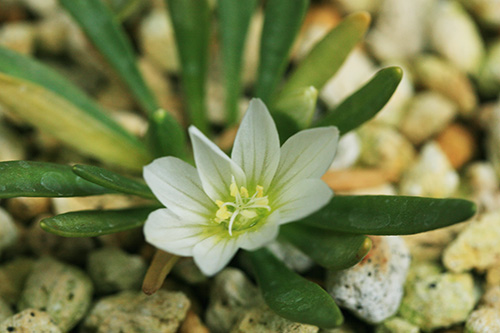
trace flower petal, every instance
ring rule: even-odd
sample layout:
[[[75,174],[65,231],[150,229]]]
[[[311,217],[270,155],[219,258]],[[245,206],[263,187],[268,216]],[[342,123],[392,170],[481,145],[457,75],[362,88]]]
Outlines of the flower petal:
[[[167,209],[159,209],[152,212],[148,217],[144,227],[144,234],[147,242],[162,250],[181,256],[192,256],[194,246],[207,237],[205,230],[206,226],[191,223],[187,223],[183,221],[171,211]]]
[[[240,247],[246,250],[252,251],[257,249],[265,245],[273,240],[277,237],[279,229],[280,215],[279,211],[275,211],[270,215],[267,218],[264,225],[254,231],[250,230],[239,236],[238,242]]]
[[[280,145],[278,133],[274,122],[269,112],[263,102],[259,99],[252,99],[248,109],[242,121],[236,136],[231,157],[243,170],[247,177],[247,183],[248,189],[254,189],[258,185],[268,188],[275,173],[278,166],[280,153]]]
[[[282,224],[298,220],[309,215],[318,210],[328,203],[331,199],[333,195],[333,191],[320,179],[305,179],[287,188],[287,191],[281,193],[271,205],[280,213],[280,224]]]
[[[271,185],[271,189],[274,195],[284,190],[298,181],[309,178],[320,178],[328,169],[331,164],[334,157],[339,136],[339,131],[335,126],[326,127],[304,130],[294,135],[287,140],[281,148],[281,153],[279,165]]]
[[[164,157],[155,160],[150,164],[144,167],[144,177],[146,182],[160,202],[170,209],[177,215],[184,219],[196,222],[200,222],[207,221],[214,213],[216,209],[215,203],[207,196],[202,187],[201,181],[196,169],[187,163],[175,157]]]
[[[209,237],[196,245],[193,250],[193,255],[195,262],[204,274],[210,276],[215,274],[225,267],[236,253],[238,249],[237,242],[237,238],[223,237],[219,235],[216,235]]]
[[[226,201],[224,200],[229,197],[229,191],[233,175],[238,186],[246,186],[246,179],[245,175],[239,166],[235,163],[221,150],[195,127],[191,125],[189,132],[193,147],[195,160],[197,168],[204,190],[213,201],[218,200]]]

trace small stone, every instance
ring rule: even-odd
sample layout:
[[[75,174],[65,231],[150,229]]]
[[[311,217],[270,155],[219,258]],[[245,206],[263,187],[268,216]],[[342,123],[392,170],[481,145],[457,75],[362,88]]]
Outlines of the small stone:
[[[414,68],[416,79],[425,87],[440,93],[454,102],[458,105],[460,114],[467,117],[473,113],[477,105],[477,98],[473,87],[468,77],[461,71],[453,65],[440,58],[433,56],[418,56],[414,63]]]
[[[277,315],[266,306],[262,305],[245,311],[241,315],[239,319],[229,332],[234,333],[271,333],[278,332],[301,333],[315,333],[319,331],[319,328],[315,326],[293,322]]]
[[[109,83],[100,89],[96,97],[97,102],[106,109],[113,110],[116,112],[111,115],[116,116],[115,120],[121,116],[121,112],[116,110],[132,110],[135,106],[135,102],[132,96],[127,89],[122,83],[117,80],[111,80]]]
[[[494,265],[488,268],[486,274],[486,285],[489,286],[496,286],[500,285],[500,264],[496,265]]]
[[[472,312],[466,322],[465,327],[465,333],[479,333],[500,332],[500,313],[499,309],[489,308],[481,308]]]
[[[379,237],[373,236],[372,241],[372,248],[365,258],[355,266],[346,270],[338,271],[329,271],[326,281],[326,288],[339,306],[347,308],[358,317],[369,323],[379,323],[395,314],[403,296],[403,287],[410,262],[409,252],[401,237]]]
[[[447,98],[438,93],[430,91],[425,91],[414,96],[410,101],[399,127],[401,131],[413,144],[418,145],[440,132],[453,120],[457,113],[457,106]]]
[[[346,169],[354,165],[358,159],[360,155],[361,151],[361,144],[360,139],[356,132],[349,132],[341,137],[338,143],[337,149],[334,160],[331,165],[329,169],[330,170]]]
[[[36,217],[41,214],[49,212],[50,206],[50,198],[26,197],[15,197],[17,198],[12,198],[7,201],[7,208],[12,215],[17,219],[23,221],[29,220]]]
[[[347,192],[382,186],[388,182],[391,178],[387,173],[379,169],[364,169],[354,168],[356,169],[351,169],[328,171],[320,178],[332,189],[337,192]]]
[[[179,260],[172,269],[172,273],[181,280],[185,281],[189,284],[196,284],[204,282],[208,280],[208,276],[204,275],[195,263],[192,257],[184,257],[179,259]]]
[[[478,85],[479,91],[483,94],[487,96],[496,97],[500,88],[500,39],[497,39],[495,42],[488,46],[487,53],[480,70],[477,76],[478,80]]]
[[[487,135],[487,139],[486,146],[488,154],[488,158],[494,167],[498,178],[500,179],[500,99],[496,104],[492,111],[488,120]]]
[[[111,117],[123,127],[135,136],[142,137],[144,136],[147,130],[148,126],[147,121],[136,113],[125,111],[111,111],[110,113]]]
[[[0,254],[3,249],[7,248],[15,243],[18,237],[18,232],[16,227],[12,218],[7,211],[0,207]]]
[[[314,261],[297,248],[288,242],[282,242],[277,240],[270,243],[267,247],[272,253],[290,269],[299,272],[303,272],[309,269],[314,265]]]
[[[26,55],[32,54],[34,50],[34,45],[35,35],[33,27],[30,24],[22,22],[15,22],[13,23],[9,23],[3,24],[0,28],[0,45],[7,48],[20,53]]]
[[[455,169],[459,169],[472,158],[476,150],[476,139],[470,131],[465,127],[455,122],[443,130],[436,140],[442,150],[448,158],[451,164]]]
[[[40,16],[50,16],[57,12],[60,8],[60,7],[57,0],[21,0],[31,11]]]
[[[55,198],[51,198],[51,199],[55,214],[61,214],[73,211],[84,210],[107,209],[117,209],[130,207],[135,201],[136,205],[138,201],[134,198],[116,194],[106,194],[106,195],[79,197]]]
[[[34,263],[33,259],[22,257],[17,257],[17,258],[0,266],[0,297],[6,302],[11,305],[13,305],[17,303],[23,289],[26,280],[32,269]]]
[[[178,332],[181,333],[210,333],[210,332],[206,326],[202,323],[199,317],[194,312],[190,310],[187,314],[186,318],[183,322]]]
[[[500,210],[494,212],[486,213],[480,216],[469,224],[459,235],[456,240],[449,244],[443,255],[443,263],[451,272],[462,272],[472,269],[483,270],[495,264],[500,264],[500,244],[498,240],[500,237]]]
[[[1,297],[0,300],[0,323],[2,322],[9,317],[10,317],[14,314],[9,304],[7,304]]]
[[[386,320],[375,328],[375,333],[419,333],[420,331],[419,327],[414,325],[407,321],[401,318],[397,317],[393,317]]]
[[[25,310],[7,319],[0,323],[0,332],[29,333],[37,332],[42,333],[61,333],[62,331],[47,313],[36,309],[25,309]]]
[[[461,3],[479,19],[481,23],[491,27],[500,27],[500,0],[460,0]]]
[[[67,27],[71,25],[71,19],[67,13],[61,12],[56,12],[56,13],[42,20],[36,24],[35,30],[37,46],[46,52],[52,54],[61,54],[65,51],[67,47],[68,31]]]
[[[83,317],[86,313],[91,303],[93,289],[90,279],[79,269],[75,267],[61,263],[51,258],[43,258],[36,262],[26,282],[26,284],[18,303],[18,309],[22,310],[32,308],[46,311],[57,324],[62,331],[68,331],[76,325]]]
[[[481,302],[481,306],[484,307],[488,307],[498,309],[500,309],[500,284],[497,284],[497,285],[487,288],[485,293],[483,294]]]
[[[87,270],[94,283],[97,292],[102,293],[109,293],[126,290],[139,290],[146,271],[146,265],[142,257],[135,255],[130,255],[117,248],[107,247],[91,252],[88,257]]]
[[[470,73],[476,73],[481,63],[484,53],[484,47],[481,35],[474,21],[458,2],[454,1],[440,1],[435,3],[432,14],[431,14],[429,35],[433,49],[442,55],[462,71]]]
[[[118,294],[100,299],[94,306],[84,321],[82,332],[95,332],[99,333],[114,332],[176,332],[182,322],[186,316],[190,305],[189,299],[182,292],[170,292],[163,290],[158,290],[155,294],[148,296],[140,292],[125,291]]]
[[[0,161],[22,160],[26,158],[26,153],[23,141],[19,137],[19,136],[10,129],[2,124],[0,124]]]
[[[329,0],[339,7],[345,12],[350,13],[361,11],[363,10],[368,11],[371,13],[378,13],[380,6],[383,1],[381,0]]]
[[[387,182],[380,185],[369,187],[365,187],[351,190],[347,191],[336,191],[336,194],[343,195],[389,195],[393,196],[397,195],[396,189],[392,183]]]
[[[431,141],[424,146],[417,161],[405,172],[401,178],[400,184],[400,194],[405,195],[439,197],[448,197],[454,194],[459,184],[459,176],[450,164],[446,156],[437,144]]]
[[[469,274],[441,273],[443,274],[420,275],[416,275],[415,278],[408,279],[405,288],[405,294],[399,310],[399,315],[409,322],[419,327],[423,330],[428,331],[461,323],[465,321],[477,302],[478,297],[478,293],[474,284],[473,277]]]
[[[233,268],[226,268],[221,273],[217,274],[211,287],[209,302],[206,314],[206,322],[211,331],[224,333],[229,332],[230,328],[234,325],[241,313],[245,312],[250,308],[263,302],[260,296],[255,297],[260,294],[258,290],[240,270]]]

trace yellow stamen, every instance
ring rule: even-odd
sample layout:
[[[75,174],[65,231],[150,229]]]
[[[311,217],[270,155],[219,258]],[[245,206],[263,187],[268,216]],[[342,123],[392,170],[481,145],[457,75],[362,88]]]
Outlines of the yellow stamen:
[[[220,200],[216,200],[216,202],[215,202],[218,207],[221,208],[224,203],[224,202]]]
[[[230,194],[232,197],[236,197],[238,193],[238,189],[236,183],[233,181],[230,186]]]
[[[262,186],[258,185],[256,187],[256,197],[259,198],[263,197],[263,193],[264,189]]]
[[[269,201],[267,197],[263,197],[265,198],[260,198],[255,201],[255,205],[263,206],[267,206],[269,203]]]
[[[216,214],[216,218],[220,220],[221,221],[216,221],[219,222],[225,220],[231,217],[232,213],[228,211],[227,206],[223,206],[218,210],[217,210]]]
[[[241,196],[244,198],[248,198],[249,196],[248,190],[244,187],[241,187],[240,190]]]

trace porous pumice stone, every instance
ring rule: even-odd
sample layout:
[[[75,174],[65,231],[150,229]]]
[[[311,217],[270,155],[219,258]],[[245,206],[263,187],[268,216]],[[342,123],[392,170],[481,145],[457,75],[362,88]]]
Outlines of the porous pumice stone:
[[[375,333],[419,333],[420,331],[419,327],[410,323],[402,318],[397,317],[393,317],[386,320],[375,328]]]
[[[45,312],[34,309],[27,309],[7,319],[0,323],[0,332],[30,333],[57,333],[66,332],[61,330],[52,318]]]
[[[500,332],[500,309],[490,308],[481,308],[472,312],[467,320],[465,327],[465,333],[491,333]]]
[[[410,262],[410,254],[402,238],[397,236],[379,237],[373,236],[372,240],[373,244],[369,253],[360,263],[353,267],[342,271],[329,271],[327,276],[326,283],[327,290],[339,306],[346,308],[353,312],[356,316],[369,323],[379,323],[396,313],[403,295],[403,288]]]
[[[176,332],[182,322],[186,316],[191,304],[188,298],[182,292],[173,292],[162,290],[158,290],[155,294],[148,296],[141,292],[125,291],[118,294],[100,299],[94,306],[86,318],[81,331],[86,333],[95,332],[99,333],[118,332],[140,332],[144,333],[159,332]]]

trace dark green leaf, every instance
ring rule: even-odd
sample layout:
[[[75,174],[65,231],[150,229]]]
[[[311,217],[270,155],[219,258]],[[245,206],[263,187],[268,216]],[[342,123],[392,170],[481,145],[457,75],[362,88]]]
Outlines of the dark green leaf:
[[[318,264],[328,269],[339,270],[345,269],[355,265],[367,254],[371,247],[371,242],[369,238],[363,235],[352,234],[335,232],[327,230],[311,227],[298,223],[291,223],[285,225],[280,228],[280,235],[282,235],[289,241],[312,259]]]
[[[306,12],[309,4],[309,0],[269,0],[266,2],[264,24],[261,37],[260,54],[260,60],[255,90],[255,96],[260,98],[267,104],[280,81],[286,68],[291,47],[299,30]],[[309,86],[308,83],[303,86]]]
[[[319,42],[314,47],[306,57],[295,70],[287,81],[280,95],[285,95],[297,89],[309,86],[314,86],[319,92],[325,83],[335,74],[356,44],[362,39],[368,27],[370,20],[369,14],[364,12],[360,12],[351,15],[344,19],[338,26],[333,29]]]
[[[87,181],[73,173],[70,166],[42,162],[22,161],[9,161],[0,163],[0,198],[21,197],[61,197],[84,196],[108,193],[113,193],[115,192]]]
[[[332,111],[314,126],[328,126],[332,125],[337,127],[342,135],[358,127],[375,116],[385,105],[389,100],[398,86],[403,74],[401,68],[397,67],[390,67],[379,70],[372,79],[361,88],[353,94],[345,99],[339,106]]]
[[[159,109],[154,112],[150,118],[149,128],[146,137],[151,150],[155,155],[156,157],[169,156],[175,156],[182,159],[185,159],[187,155],[186,148],[186,138],[184,130],[171,114],[162,109]]]
[[[290,320],[303,323],[315,325],[324,328],[331,328],[341,325],[343,321],[343,317],[339,309],[329,294],[315,283],[311,282],[291,271],[280,261],[270,253],[267,249],[263,248],[254,252],[248,252],[259,285],[265,300],[271,309],[281,316]]]
[[[315,227],[341,232],[370,235],[402,235],[418,233],[444,227],[467,220],[475,214],[477,208],[473,202],[461,199],[438,199],[421,197],[401,196],[382,196],[336,196],[323,208],[300,222]]]
[[[142,226],[150,213],[160,207],[152,206],[150,207],[145,207],[100,211],[92,210],[71,212],[44,219],[40,222],[41,228],[48,232],[61,236],[68,237],[94,237],[124,231]]]
[[[156,198],[147,185],[143,183],[120,175],[108,170],[96,166],[86,165],[75,165],[72,170],[75,174],[88,181],[117,192],[135,195],[151,199],[155,199]]]
[[[166,0],[173,25],[179,57],[182,69],[182,74],[181,79],[184,92],[184,99],[191,122],[203,132],[207,133],[208,129],[205,105],[205,87],[208,65],[210,26],[210,11],[208,5],[207,0]]]
[[[238,103],[241,93],[241,79],[242,57],[245,44],[246,36],[250,21],[255,9],[257,2],[256,0],[235,1],[233,0],[218,0],[218,7],[221,45],[221,49],[225,79],[226,107],[227,123],[232,124],[237,123],[239,111]]]
[[[272,112],[272,116],[276,124],[281,144],[283,144],[288,138],[296,133],[301,129],[295,120],[289,115],[278,111]]]
[[[125,82],[142,107],[147,111],[151,113],[157,109],[158,105],[153,94],[146,85],[137,67],[134,53],[132,47],[119,23],[114,19],[112,11],[100,0],[59,0],[61,4],[73,17],[79,24],[88,37]]]
[[[144,2],[140,0],[104,0],[114,14],[115,18],[120,21],[124,21],[126,19],[131,15],[138,11],[143,4],[144,6]]]

